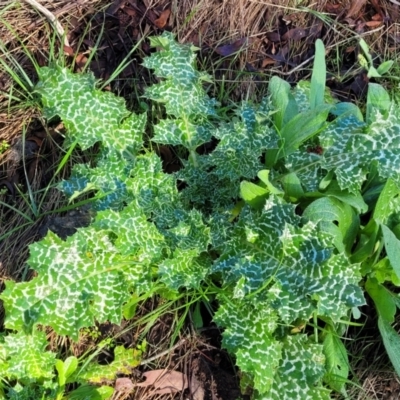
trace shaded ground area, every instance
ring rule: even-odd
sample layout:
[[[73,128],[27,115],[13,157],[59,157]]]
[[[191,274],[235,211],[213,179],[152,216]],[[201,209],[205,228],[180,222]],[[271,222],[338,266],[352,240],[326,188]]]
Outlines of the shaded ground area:
[[[174,31],[181,42],[190,42],[199,47],[199,68],[209,71],[215,78],[215,83],[208,90],[223,103],[249,97],[260,97],[265,94],[269,77],[275,73],[291,83],[310,77],[316,39],[321,38],[325,43],[327,54],[328,85],[339,99],[358,102],[363,100],[369,79],[359,62],[360,50],[357,42],[360,36],[367,41],[378,65],[382,60],[397,59],[397,48],[400,41],[400,7],[390,1],[326,1],[314,2],[277,0],[266,3],[247,0],[163,0],[67,1],[42,2],[60,21],[66,31],[69,46],[59,47],[55,32],[44,17],[28,4],[0,0],[0,61],[0,158],[0,270],[3,277],[19,280],[30,276],[25,264],[29,244],[40,239],[49,229],[64,237],[90,222],[90,213],[83,207],[76,210],[69,206],[56,188],[56,183],[67,177],[74,163],[90,162],[94,153],[74,151],[72,158],[63,163],[67,150],[62,145],[65,133],[62,124],[48,125],[34,108],[34,97],[27,94],[37,80],[34,63],[44,66],[56,59],[63,60],[77,72],[91,70],[97,78],[106,82],[105,88],[123,96],[132,110],[141,108],[139,97],[152,78],[142,64],[142,58],[150,53],[148,36],[160,34],[164,30]],[[182,392],[194,399],[226,400],[240,398],[237,372],[227,354],[221,348],[221,333],[209,321],[201,334],[194,334],[188,323],[187,339],[178,347],[132,373],[131,381],[141,381],[143,372],[156,368],[180,370],[190,382],[199,381],[201,390],[195,394],[196,383],[191,383],[187,389],[176,393],[175,398],[183,398]],[[354,360],[355,374],[364,390],[354,389],[354,399],[396,399],[400,397],[400,383],[391,372],[373,370],[366,360]],[[145,336],[150,344],[148,359],[167,350],[174,333],[174,320],[169,317],[158,321],[148,332],[127,329],[119,340],[127,346],[137,342],[139,336]],[[122,392],[120,398],[174,398],[170,395],[151,394],[150,388],[143,388],[134,395]],[[160,153],[171,172],[179,167],[170,148],[161,148]],[[127,327],[100,326],[101,338],[118,335]],[[96,344],[87,338],[83,336],[75,351],[78,356]],[[145,304],[140,312],[145,313],[158,306]],[[363,346],[372,344],[370,339],[356,339]],[[377,355],[362,351],[370,360]],[[391,87],[392,81],[379,81]],[[54,347],[59,339],[54,337]]]

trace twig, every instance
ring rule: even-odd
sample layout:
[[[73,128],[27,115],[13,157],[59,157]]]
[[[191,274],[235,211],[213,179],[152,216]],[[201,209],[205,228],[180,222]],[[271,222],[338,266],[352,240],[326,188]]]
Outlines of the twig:
[[[69,44],[68,40],[65,34],[65,32],[62,26],[53,13],[52,13],[42,5],[40,4],[35,0],[24,0],[24,1],[32,6],[38,11],[45,15],[50,22],[53,26],[60,37],[60,38],[64,40],[64,45],[70,47]]]
[[[170,353],[179,347],[183,344],[189,340],[186,338],[182,338],[184,339],[179,340],[176,344],[169,349],[168,349],[153,356],[144,360],[142,360],[140,364],[143,365],[148,364],[153,361]]]

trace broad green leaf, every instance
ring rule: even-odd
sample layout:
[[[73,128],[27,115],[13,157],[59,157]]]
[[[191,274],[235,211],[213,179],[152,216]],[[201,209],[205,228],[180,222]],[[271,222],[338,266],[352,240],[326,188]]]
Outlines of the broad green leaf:
[[[393,269],[396,274],[398,279],[400,279],[400,241],[390,229],[386,226],[382,224],[381,226],[385,248],[388,258]]]
[[[281,356],[281,352],[282,344],[273,337],[273,333],[277,327],[277,316],[275,312],[265,304],[259,302],[254,306],[250,302],[240,301],[224,297],[220,299],[220,306],[214,317],[214,321],[219,325],[225,327],[223,335],[223,346],[229,351],[236,354],[236,361],[241,370],[249,374],[253,377],[255,390],[256,389],[264,393],[270,390],[274,380],[274,375],[278,367]]]
[[[390,217],[394,214],[400,214],[400,190],[396,184],[392,179],[388,179],[380,193],[379,197],[374,209],[373,218],[378,222],[384,224],[388,224]]]
[[[353,193],[358,193],[373,163],[376,164],[379,176],[384,179],[392,178],[396,184],[400,186],[400,114],[396,106],[392,105],[389,111],[384,116],[379,110],[374,110],[372,123],[368,126],[352,116],[342,117],[337,119],[320,133],[320,144],[323,150],[322,154],[310,154],[303,148],[287,158],[287,168],[298,175],[306,189],[310,191],[316,191],[322,174],[321,170],[334,171],[341,189],[347,189]]]
[[[12,380],[16,379],[25,384],[45,379],[52,379],[54,375],[54,367],[56,363],[56,354],[46,350],[48,343],[44,332],[33,330],[32,334],[26,334],[22,331],[15,333],[10,333],[1,339],[0,344],[0,377]]]
[[[379,230],[379,225],[374,221],[376,220],[371,219],[365,228],[361,230],[360,234],[360,238],[357,243],[357,245],[353,251],[350,258],[353,263],[357,263],[365,261],[369,257],[375,252],[376,246]]]
[[[79,370],[71,379],[71,381],[96,383],[98,384],[105,380],[114,380],[118,374],[123,374],[127,375],[131,374],[133,368],[135,368],[140,365],[142,354],[141,350],[135,349],[125,349],[124,346],[117,346],[114,350],[114,359],[109,365],[101,365],[91,361],[83,370]]]
[[[298,114],[298,107],[294,97],[291,93],[291,89],[290,84],[285,81],[277,76],[273,76],[269,81],[268,90],[271,97],[271,101],[273,106],[276,111],[273,117],[276,128],[280,131],[286,124]]]
[[[283,342],[282,353],[282,360],[276,374],[271,392],[267,397],[258,397],[261,399],[280,400],[284,399],[307,400],[330,400],[330,391],[322,386],[320,383],[325,371],[325,359],[322,345],[315,343],[308,339],[306,335],[295,335],[293,336],[287,336]]]
[[[112,396],[114,392],[114,388],[109,386],[104,386],[98,387],[91,385],[87,385],[85,384],[80,386],[76,389],[72,391],[68,394],[68,400],[80,400],[84,399],[97,400],[109,400]]]
[[[394,319],[396,311],[396,304],[394,299],[392,293],[374,279],[367,279],[365,287],[368,293],[374,301],[379,317],[390,325],[394,322]]]
[[[368,124],[374,122],[374,114],[378,109],[382,113],[388,112],[392,105],[389,94],[383,87],[384,86],[374,83],[369,83],[368,88],[367,100],[366,117],[366,121]]]
[[[58,382],[60,386],[64,386],[66,384],[67,380],[76,370],[78,366],[78,360],[75,356],[70,356],[65,360],[63,361],[59,359],[56,362],[55,366],[57,370],[58,374]]]
[[[116,152],[121,153],[135,154],[142,146],[142,136],[146,120],[145,114],[137,115],[130,113],[126,108],[124,98],[116,96],[110,92],[104,92],[96,89],[96,82],[93,74],[74,74],[68,68],[54,67],[42,67],[39,72],[40,81],[36,86],[35,91],[41,95],[45,116],[49,119],[59,115],[67,130],[71,142],[77,140],[82,149],[88,148],[101,141],[103,145]]]
[[[362,292],[358,285],[360,277],[357,267],[350,264],[344,254],[332,255],[333,245],[332,237],[320,231],[315,223],[309,222],[302,225],[300,217],[296,215],[294,206],[281,203],[277,198],[272,196],[267,201],[262,212],[245,208],[242,212],[239,222],[234,229],[230,240],[225,244],[223,253],[213,266],[213,271],[221,273],[226,285],[233,285],[236,296],[242,297],[270,286],[271,303],[285,322],[290,323],[297,319],[308,320],[314,311],[318,309],[320,315],[328,315],[337,318],[344,313],[346,308],[364,304]]]
[[[348,205],[333,197],[323,197],[312,202],[304,211],[303,216],[309,220],[318,223],[321,230],[331,235],[332,235],[335,246],[339,252],[350,252],[357,234],[359,226],[359,218],[353,209]]]
[[[271,193],[276,195],[280,195],[284,193],[279,189],[277,188],[271,183],[270,178],[269,176],[270,172],[269,170],[262,170],[257,173],[257,175],[258,177],[268,190]]]
[[[168,114],[178,118],[187,115],[187,119],[195,117],[203,117],[211,115],[215,115],[215,109],[216,101],[208,97],[202,86],[202,82],[211,80],[208,75],[197,71],[195,67],[196,54],[194,46],[178,44],[171,33],[166,31],[158,38],[151,38],[151,45],[155,47],[159,47],[160,51],[154,53],[149,57],[145,58],[143,65],[148,68],[153,70],[156,75],[164,80],[146,89],[146,96],[151,99],[158,102],[164,103]]]
[[[362,112],[356,104],[347,102],[340,102],[336,104],[335,104],[333,108],[329,112],[337,117],[344,116],[349,116],[351,115],[355,117],[360,121],[362,122],[364,119]]]
[[[325,86],[326,78],[325,48],[323,42],[318,38],[315,43],[315,54],[313,70],[311,80],[310,106],[311,110],[315,109],[324,103]]]
[[[328,188],[321,193],[325,196],[330,197],[337,199],[346,204],[354,208],[359,214],[365,214],[368,210],[368,206],[365,202],[360,192],[352,193],[347,190],[341,190],[337,182],[338,181],[333,181],[328,187]]]
[[[396,274],[388,258],[385,257],[376,263],[375,262],[371,269],[366,272],[370,274],[370,276],[374,278],[381,284],[388,282],[396,286],[400,286],[400,280]]]
[[[379,65],[379,66],[377,69],[378,74],[383,75],[387,73],[391,68],[393,66],[394,62],[393,60],[388,60]]]
[[[136,233],[130,234],[133,240],[131,253],[126,255],[126,244],[121,241],[121,248],[118,247],[118,240],[113,244],[106,230],[99,230],[94,227],[83,228],[64,242],[51,232],[41,241],[30,246],[30,257],[28,261],[31,267],[38,272],[38,276],[29,282],[17,283],[7,281],[5,290],[1,296],[7,309],[6,325],[11,329],[32,328],[35,324],[51,325],[56,332],[63,335],[69,335],[76,341],[80,328],[94,325],[95,320],[120,323],[123,303],[129,298],[129,287],[133,285],[139,290],[149,290],[151,271],[147,262],[159,258],[159,254],[146,254],[140,246],[134,247],[142,238],[150,249],[154,248],[151,242],[152,238],[151,223],[146,221],[145,226],[132,226]],[[112,230],[114,221],[111,217],[109,226]],[[96,224],[104,223],[99,219]]]
[[[297,201],[300,199],[304,196],[304,192],[301,183],[296,174],[292,173],[287,173],[289,174],[285,174],[281,180],[282,185],[284,189],[285,194],[289,197],[291,201]]]
[[[268,196],[269,192],[268,190],[262,187],[251,182],[246,181],[242,181],[240,185],[240,193],[243,200],[248,204],[257,209],[261,209],[263,206]]]
[[[329,324],[325,329],[326,332],[323,343],[323,352],[326,358],[326,370],[324,379],[332,389],[339,393],[343,391],[344,386],[347,381],[350,368],[348,359],[347,350],[335,331]]]
[[[398,332],[391,326],[390,322],[380,316],[378,319],[378,327],[381,334],[384,345],[390,360],[398,376],[400,376],[400,337]]]
[[[282,156],[288,156],[294,152],[307,140],[319,133],[319,132],[326,122],[331,106],[329,105],[321,104],[317,108],[298,114],[287,123],[280,132],[283,148]]]

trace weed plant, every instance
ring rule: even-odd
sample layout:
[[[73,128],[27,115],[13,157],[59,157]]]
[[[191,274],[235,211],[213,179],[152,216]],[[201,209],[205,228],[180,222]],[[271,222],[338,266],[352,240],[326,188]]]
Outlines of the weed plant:
[[[400,339],[392,325],[400,302],[395,288],[400,285],[399,255],[400,251],[400,113],[382,86],[370,83],[365,116],[354,104],[337,102],[325,87],[325,48],[318,40],[311,82],[302,81],[294,88],[276,76],[269,81],[269,95],[256,105],[248,100],[236,105],[234,115],[219,112],[219,102],[208,96],[203,86],[213,78],[197,70],[195,47],[177,44],[170,32],[151,39],[151,45],[159,50],[144,60],[144,66],[154,71],[160,82],[146,89],[146,100],[163,105],[165,118],[154,123],[152,142],[177,149],[182,167],[176,174],[165,173],[160,157],[143,143],[147,115],[128,112],[123,99],[101,89],[91,74],[74,74],[62,66],[42,67],[34,91],[40,99],[45,119],[61,118],[67,130],[67,144],[85,149],[101,144],[95,165],[76,164],[69,179],[58,185],[72,203],[89,193],[91,208],[97,213],[91,224],[64,240],[50,231],[44,239],[30,246],[29,265],[38,275],[30,281],[19,283],[8,281],[1,296],[6,312],[5,327],[11,331],[1,337],[0,373],[3,397],[30,398],[32,391],[46,398],[111,398],[114,388],[101,382],[140,364],[145,343],[134,349],[114,348],[115,361],[107,367],[69,357],[61,361],[47,348],[46,336],[37,326],[50,326],[59,334],[78,340],[79,330],[107,321],[118,324],[133,315],[138,300],[158,294],[173,299],[185,298],[188,304],[218,302],[213,319],[223,330],[223,346],[234,356],[241,373],[243,390],[251,388],[253,399],[329,399],[333,391],[345,396],[350,367],[346,350],[341,339],[349,325],[356,325],[367,293],[373,299],[378,315],[378,327],[394,369],[400,374]],[[203,155],[198,150],[214,140],[216,147]],[[74,392],[64,393],[69,383],[81,385]]]

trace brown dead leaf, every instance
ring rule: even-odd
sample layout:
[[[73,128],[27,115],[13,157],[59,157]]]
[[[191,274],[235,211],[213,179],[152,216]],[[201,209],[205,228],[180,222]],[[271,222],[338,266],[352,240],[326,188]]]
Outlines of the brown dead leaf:
[[[194,374],[192,374],[190,382],[190,391],[193,400],[204,400],[205,394],[204,388],[203,388],[201,384],[198,380]]]
[[[276,62],[277,61],[269,57],[268,57],[266,58],[262,61],[262,63],[261,68],[265,68],[266,66],[275,64]]]
[[[365,25],[371,28],[375,28],[382,25],[383,23],[383,21],[369,21],[365,22]]]
[[[266,35],[267,39],[272,42],[279,42],[281,41],[281,37],[279,33],[277,32],[267,32]]]
[[[307,36],[308,36],[308,29],[298,28],[293,28],[295,29],[291,29],[285,33],[282,37],[283,41],[284,39],[285,41],[290,39],[296,41],[300,40]]]
[[[245,37],[247,38],[242,38],[230,44],[219,46],[215,49],[215,52],[220,55],[226,57],[231,55],[235,53],[250,44],[254,42],[254,39]]]
[[[382,15],[378,14],[375,14],[370,18],[374,21],[383,21],[383,19]]]
[[[131,379],[124,377],[126,378],[120,378],[116,379],[115,386],[115,390],[121,392],[131,392],[135,386],[131,380]]]
[[[159,18],[154,21],[154,23],[157,27],[161,29],[165,27],[167,24],[168,19],[171,13],[171,10],[167,9],[160,14]]]
[[[362,8],[366,3],[367,0],[353,0],[352,3],[352,4],[348,12],[347,13],[346,18],[348,18],[355,17],[356,19],[359,18],[359,14]]]
[[[338,4],[326,3],[325,8],[326,12],[338,15],[341,11],[342,9],[340,4]]]
[[[128,6],[126,7],[124,7],[124,11],[128,16],[132,17],[136,17],[137,15],[137,11],[134,9]]]
[[[143,376],[146,378],[146,382],[136,383],[135,386],[140,387],[144,387],[153,386],[155,389],[155,394],[172,394],[179,391],[183,391],[184,389],[188,388],[188,381],[187,376],[180,372],[164,369],[160,369],[158,370],[154,370],[143,373]]]
[[[76,57],[75,61],[77,66],[80,68],[83,68],[86,64],[88,60],[88,58],[83,53],[79,53]]]
[[[64,46],[64,48],[63,49],[65,54],[72,57],[74,55],[74,51],[72,47],[68,46]]]

